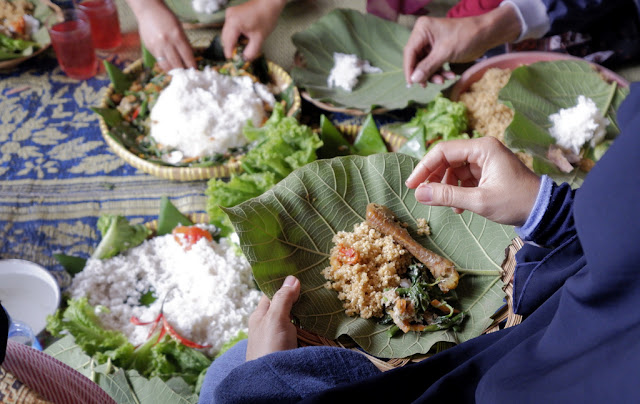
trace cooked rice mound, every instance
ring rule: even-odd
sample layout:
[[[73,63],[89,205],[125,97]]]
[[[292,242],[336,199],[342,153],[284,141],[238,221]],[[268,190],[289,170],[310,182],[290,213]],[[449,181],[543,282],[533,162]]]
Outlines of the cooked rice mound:
[[[382,317],[384,313],[382,300],[384,289],[398,287],[400,283],[400,277],[406,270],[411,261],[411,255],[389,236],[384,236],[364,222],[354,226],[354,232],[339,231],[332,240],[335,245],[331,250],[330,259],[331,266],[324,269],[321,273],[329,280],[325,287],[337,291],[339,299],[343,302],[346,314],[350,316],[359,316],[366,319],[373,317]]]

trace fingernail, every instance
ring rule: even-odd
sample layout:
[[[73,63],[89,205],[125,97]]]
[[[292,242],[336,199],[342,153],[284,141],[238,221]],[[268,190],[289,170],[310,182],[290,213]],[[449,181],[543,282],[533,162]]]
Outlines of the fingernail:
[[[429,185],[422,184],[416,189],[415,196],[416,198],[419,202],[424,203],[428,203],[432,201],[432,192],[433,194],[432,187]]]
[[[435,84],[442,84],[444,81],[443,77],[439,75],[433,75],[430,81]]]
[[[286,277],[283,284],[284,287],[293,287],[296,281],[296,277],[290,275]]]
[[[411,76],[411,81],[414,83],[419,83],[423,81],[425,77],[424,72],[423,72],[420,70],[415,70]]]

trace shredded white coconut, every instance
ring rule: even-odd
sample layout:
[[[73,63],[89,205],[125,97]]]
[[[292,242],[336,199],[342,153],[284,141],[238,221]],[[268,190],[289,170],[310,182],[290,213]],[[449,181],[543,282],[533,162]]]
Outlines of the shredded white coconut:
[[[199,13],[210,14],[214,13],[224,7],[228,4],[229,0],[192,0],[192,6],[195,12]]]
[[[75,276],[69,290],[71,297],[76,298],[87,296],[90,304],[106,306],[109,312],[100,312],[101,321],[106,328],[122,331],[132,344],[136,345],[146,342],[151,326],[136,326],[129,321],[133,315],[144,321],[153,321],[158,314],[164,301],[163,313],[168,322],[181,336],[203,345],[210,344],[209,354],[215,354],[225,342],[232,338],[241,330],[247,331],[249,315],[253,312],[261,296],[260,292],[252,287],[251,268],[244,256],[236,253],[237,249],[226,239],[221,239],[219,243],[202,238],[188,250],[176,242],[172,234],[153,238],[122,254],[107,260],[89,259],[83,271]],[[148,308],[139,304],[139,298],[150,289],[157,298]]]
[[[339,87],[350,93],[358,83],[359,76],[364,73],[383,73],[380,68],[372,66],[369,61],[359,59],[357,55],[334,52],[334,65],[327,80],[327,86],[331,88]]]
[[[580,94],[577,99],[577,105],[573,107],[559,110],[558,112],[549,116],[549,119],[553,125],[550,129],[550,133],[556,140],[556,144],[561,147],[569,150],[578,155],[582,147],[588,142],[594,147],[603,140],[606,134],[606,128],[609,124],[609,120],[599,111],[594,101]]]
[[[172,161],[179,157],[194,158],[226,152],[230,148],[243,146],[248,142],[241,130],[249,120],[256,126],[261,126],[266,116],[264,103],[274,106],[275,98],[262,83],[256,83],[248,76],[230,76],[221,74],[208,67],[201,71],[194,69],[174,69],[170,71],[171,83],[161,93],[151,112],[151,135],[162,147],[176,149],[182,156],[173,154]]]

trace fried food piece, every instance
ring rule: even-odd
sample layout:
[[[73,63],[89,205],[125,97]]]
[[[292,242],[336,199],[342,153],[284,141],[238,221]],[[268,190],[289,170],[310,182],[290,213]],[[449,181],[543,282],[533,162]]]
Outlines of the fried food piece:
[[[459,275],[453,262],[437,254],[421,245],[412,238],[408,232],[398,221],[395,215],[388,207],[379,204],[371,203],[367,205],[366,220],[369,225],[383,234],[391,236],[401,245],[428,268],[433,276],[439,281],[438,286],[445,293],[457,287],[459,279]]]

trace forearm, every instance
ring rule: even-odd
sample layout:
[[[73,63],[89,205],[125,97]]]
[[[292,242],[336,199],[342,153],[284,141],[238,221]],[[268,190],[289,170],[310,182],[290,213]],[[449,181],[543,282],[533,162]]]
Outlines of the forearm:
[[[166,4],[161,0],[126,0],[127,3],[138,21],[144,16],[145,12],[151,9],[157,9],[158,7],[163,8],[167,8]]]
[[[519,15],[519,9],[515,7],[506,6],[508,7],[499,7],[487,13],[480,16],[470,18],[477,18],[477,38],[482,38],[482,46],[487,50],[505,43],[514,42],[521,36],[522,26],[522,22]]]

